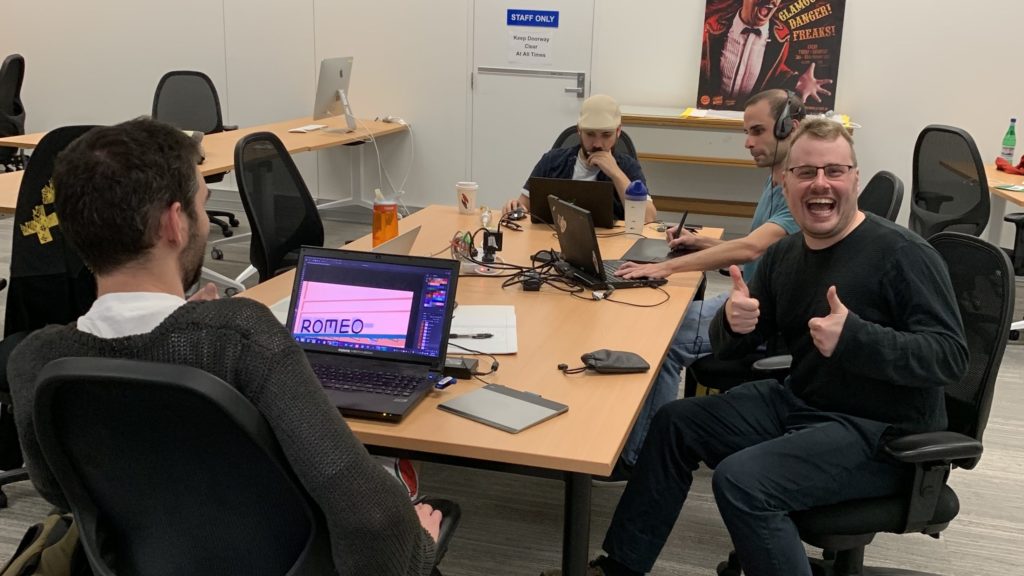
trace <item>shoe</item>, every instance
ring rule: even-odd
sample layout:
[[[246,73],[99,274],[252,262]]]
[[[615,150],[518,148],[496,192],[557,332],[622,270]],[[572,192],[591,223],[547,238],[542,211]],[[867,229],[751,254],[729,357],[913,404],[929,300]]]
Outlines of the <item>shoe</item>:
[[[592,476],[592,486],[596,487],[619,486],[625,486],[630,478],[632,473],[632,466],[628,464],[620,457],[613,468],[611,475],[607,476]]]

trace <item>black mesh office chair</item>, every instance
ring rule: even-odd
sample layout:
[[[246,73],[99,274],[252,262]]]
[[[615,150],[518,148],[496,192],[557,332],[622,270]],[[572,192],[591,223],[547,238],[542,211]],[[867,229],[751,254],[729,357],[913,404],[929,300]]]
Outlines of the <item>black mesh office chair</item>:
[[[21,100],[21,92],[25,71],[25,60],[20,54],[11,54],[5,58],[0,68],[0,138],[25,134],[25,109]],[[17,170],[23,167],[20,150],[15,148],[0,147],[0,173]]]
[[[39,143],[24,173],[16,205],[11,246],[11,274],[8,290],[3,339],[0,343],[0,370],[4,375],[0,382],[0,453],[0,468],[7,471],[0,474],[0,486],[27,479],[27,472],[21,468],[21,454],[10,408],[9,388],[6,379],[6,360],[20,339],[32,331],[49,324],[65,324],[75,320],[89,309],[96,298],[95,280],[61,230],[54,206],[54,190],[49,186],[56,155],[94,126],[70,126],[55,129],[46,134]],[[6,496],[0,490],[0,507],[6,506]]]
[[[244,136],[235,146],[235,164],[237,181],[243,204],[252,232],[250,247],[250,261],[257,270],[262,282],[295,265],[301,245],[323,246],[324,228],[317,207],[291,157],[277,136],[269,132],[259,132]]]
[[[318,575],[334,573],[328,531],[322,513],[294,475],[265,419],[241,393],[220,379],[193,367],[108,358],[65,358],[49,363],[39,375],[34,416],[40,447],[70,503],[81,532],[81,541],[94,573],[100,576],[119,574],[158,576],[177,574],[260,575]],[[444,500],[433,502],[445,513],[438,545],[439,558],[446,549],[459,518],[458,505]]]
[[[190,130],[211,134],[238,129],[235,125],[224,125],[219,98],[212,80],[203,72],[182,70],[168,72],[160,79],[154,95],[152,113],[153,118],[172,125],[183,130]],[[224,236],[229,237],[233,235],[232,227],[237,227],[240,223],[233,213],[227,211],[211,210],[207,209],[207,214],[211,223],[219,226]],[[205,177],[207,184],[223,181],[224,173]]]
[[[710,355],[700,358],[686,369],[684,380],[684,396],[688,397],[696,394],[699,386],[712,390],[724,391],[742,383],[767,378],[775,378],[782,382],[788,373],[792,357],[788,355],[781,338],[771,340],[763,351],[755,351],[740,359],[722,360]],[[904,187],[902,180],[889,171],[880,171],[874,175],[864,188],[858,198],[858,209],[893,221],[898,215],[901,207]]]
[[[947,230],[966,233],[977,236],[985,229],[990,213],[990,197],[984,165],[972,137],[962,129],[940,125],[929,125],[919,135],[914,148],[911,202],[910,229],[927,239],[939,232]]]
[[[552,145],[552,149],[561,148],[569,148],[574,147],[580,144],[580,140],[577,125],[572,125],[563,130]],[[631,156],[632,158],[637,159],[637,154],[636,149],[629,135],[622,129],[614,147],[614,151]]]
[[[878,215],[894,223],[900,211],[904,192],[904,185],[901,179],[891,172],[882,170],[875,174],[864,187],[858,198],[858,207],[861,211]]]
[[[968,370],[959,383],[945,389],[948,430],[907,436],[890,441],[885,450],[896,459],[914,466],[916,470],[914,482],[907,494],[845,502],[791,514],[804,542],[824,550],[827,561],[814,561],[816,573],[842,575],[885,574],[885,570],[863,568],[864,550],[878,532],[905,533],[922,533],[937,537],[959,513],[959,500],[946,481],[953,468],[974,469],[983,451],[982,438],[987,422],[997,376],[1007,340],[1014,301],[1014,279],[1009,260],[1001,249],[970,235],[945,231],[929,239],[947,265],[963,323],[969,352]],[[729,564],[719,566],[719,574],[738,574],[734,556]]]

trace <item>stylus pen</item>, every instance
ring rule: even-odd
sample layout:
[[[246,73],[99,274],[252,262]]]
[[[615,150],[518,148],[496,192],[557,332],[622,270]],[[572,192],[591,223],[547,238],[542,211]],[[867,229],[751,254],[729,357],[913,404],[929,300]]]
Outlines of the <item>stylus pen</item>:
[[[450,339],[485,339],[492,338],[494,334],[488,333],[469,333],[467,334],[450,334]]]
[[[688,211],[684,211],[676,231],[674,234],[674,238],[678,239],[680,237],[681,231],[684,227],[684,225],[688,215]]]

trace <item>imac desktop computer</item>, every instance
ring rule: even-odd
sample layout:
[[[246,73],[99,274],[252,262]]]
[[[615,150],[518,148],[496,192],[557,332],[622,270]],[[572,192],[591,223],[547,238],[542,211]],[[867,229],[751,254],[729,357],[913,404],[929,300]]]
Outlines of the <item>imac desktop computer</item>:
[[[353,57],[338,57],[325,59],[321,63],[313,113],[313,121],[326,118],[344,115],[347,126],[336,128],[324,128],[329,132],[351,132],[356,130],[356,121],[351,111],[347,95],[348,91],[353,61]]]

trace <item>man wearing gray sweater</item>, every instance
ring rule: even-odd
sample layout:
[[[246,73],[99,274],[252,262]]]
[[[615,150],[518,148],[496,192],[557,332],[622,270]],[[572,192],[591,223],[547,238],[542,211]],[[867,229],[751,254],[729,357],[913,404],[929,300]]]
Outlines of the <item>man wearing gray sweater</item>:
[[[98,298],[92,308],[73,325],[47,327],[32,334],[13,353],[8,370],[20,439],[32,482],[43,497],[64,511],[70,507],[40,450],[32,421],[35,375],[51,360],[71,356],[114,357],[189,365],[207,371],[234,386],[263,414],[276,436],[294,472],[326,516],[337,574],[426,575],[432,572],[441,513],[424,504],[413,506],[401,486],[374,462],[325,395],[299,347],[266,307],[246,298],[219,300],[211,283],[186,302],[184,291],[198,281],[209,231],[204,207],[210,194],[197,167],[199,148],[179,130],[143,118],[94,130],[77,140],[58,158],[53,179],[60,225],[96,277]]]

